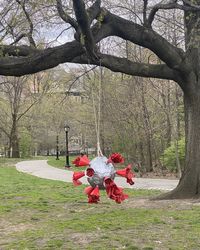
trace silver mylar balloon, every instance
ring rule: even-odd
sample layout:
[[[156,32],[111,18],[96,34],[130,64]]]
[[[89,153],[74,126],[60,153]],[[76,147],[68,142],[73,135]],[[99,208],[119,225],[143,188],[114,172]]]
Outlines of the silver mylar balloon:
[[[113,181],[115,177],[115,169],[112,163],[108,163],[107,165],[107,157],[103,156],[99,156],[101,157],[97,157],[90,161],[90,165],[89,168],[91,168],[94,170],[94,174],[92,177],[88,177],[88,181],[92,187],[96,187],[94,186],[98,185],[100,189],[104,189],[104,178],[107,177],[111,178]]]

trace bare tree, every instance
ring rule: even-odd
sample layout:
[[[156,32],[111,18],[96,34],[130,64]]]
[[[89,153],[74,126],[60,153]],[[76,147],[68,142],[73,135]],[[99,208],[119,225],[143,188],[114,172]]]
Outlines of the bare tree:
[[[34,86],[35,79],[37,78],[41,80],[43,78],[39,75],[34,75],[33,79],[30,77],[25,76],[23,77],[3,77],[0,87],[1,95],[1,104],[2,110],[1,108],[0,123],[0,130],[7,136],[9,140],[8,151],[8,157],[18,158],[20,157],[19,142],[19,129],[20,123],[27,114],[31,109],[42,97],[45,91],[44,84],[43,85],[43,90],[35,95],[34,89],[31,88]]]

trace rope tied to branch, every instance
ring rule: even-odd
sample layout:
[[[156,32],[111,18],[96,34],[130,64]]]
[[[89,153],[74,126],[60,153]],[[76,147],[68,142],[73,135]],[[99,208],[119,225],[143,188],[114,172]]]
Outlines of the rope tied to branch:
[[[94,114],[95,128],[97,144],[97,156],[101,156],[103,155],[101,150],[100,141],[100,132],[101,114],[101,106],[102,88],[103,74],[101,62],[101,58],[100,61],[99,65],[100,73],[100,74],[98,86],[97,105],[95,107],[94,90],[92,86],[92,94],[93,108]]]

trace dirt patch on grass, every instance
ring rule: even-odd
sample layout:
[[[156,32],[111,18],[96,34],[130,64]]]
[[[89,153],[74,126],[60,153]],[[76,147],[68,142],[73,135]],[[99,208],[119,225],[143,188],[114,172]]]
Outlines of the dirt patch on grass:
[[[5,220],[2,220],[1,218],[0,225],[0,235],[6,235],[18,232],[21,232],[31,228],[33,226],[30,224],[20,223],[15,225]]]
[[[194,206],[200,206],[200,200],[192,200],[194,199],[188,200],[174,200],[151,200],[148,198],[130,198],[121,205],[123,206],[131,208],[140,208],[159,209],[164,209],[171,210],[169,209],[176,210],[181,210],[190,209]]]
[[[76,242],[76,244],[81,245],[86,245],[93,241],[94,239],[98,237],[99,236],[93,233],[72,233],[71,236],[72,241]]]

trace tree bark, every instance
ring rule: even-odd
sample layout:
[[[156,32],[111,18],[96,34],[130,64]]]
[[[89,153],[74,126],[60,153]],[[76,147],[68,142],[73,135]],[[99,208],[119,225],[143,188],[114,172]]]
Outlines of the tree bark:
[[[180,74],[181,82],[182,89],[184,93],[185,126],[186,148],[185,164],[182,175],[178,185],[175,189],[168,193],[160,196],[160,198],[165,199],[173,199],[196,198],[200,198],[200,22],[199,24],[200,12],[198,11],[194,12],[190,11],[185,11],[185,34],[186,52],[185,63],[188,67],[189,72]],[[200,4],[200,0],[196,0],[196,4]]]
[[[17,120],[16,115],[13,114],[13,121],[11,133],[10,140],[10,147],[9,152],[12,152],[11,157],[14,158],[20,158],[19,146],[19,142],[17,130]]]
[[[200,93],[200,89],[198,92],[194,91],[189,96],[185,95],[184,97],[185,113],[185,122],[186,144],[186,156],[184,170],[181,178],[178,185],[175,189],[170,192],[159,197],[161,199],[173,199],[196,198],[200,198],[200,153],[199,155],[200,149]]]

